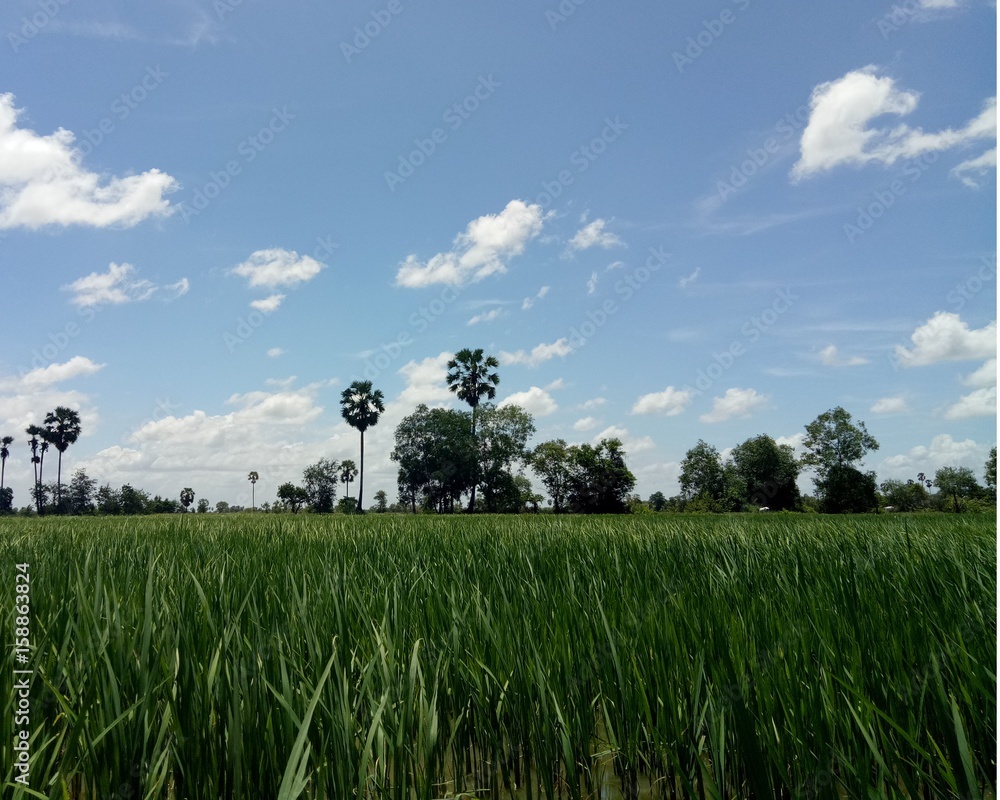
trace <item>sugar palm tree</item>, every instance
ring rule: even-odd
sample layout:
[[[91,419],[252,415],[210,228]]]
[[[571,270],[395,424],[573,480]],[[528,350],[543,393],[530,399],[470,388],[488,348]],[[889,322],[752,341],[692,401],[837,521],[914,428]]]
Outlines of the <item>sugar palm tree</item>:
[[[9,446],[14,440],[12,436],[3,436],[0,440],[0,497],[3,496],[4,483],[5,463],[10,453]]]
[[[56,507],[61,508],[61,465],[62,455],[69,446],[77,441],[81,432],[81,422],[79,413],[71,408],[60,406],[47,414],[44,420],[45,428],[44,438],[58,450],[57,487]]]
[[[340,471],[340,480],[346,485],[345,496],[349,491],[349,485],[359,473],[358,468],[352,460],[348,459],[341,462],[339,467]],[[360,500],[357,508],[360,509]]]
[[[37,511],[40,515],[44,513],[43,498],[41,491],[42,470],[44,454],[48,447],[48,442],[44,440],[45,430],[39,426],[32,424],[27,427],[25,432],[30,437],[28,443],[32,454],[31,459],[34,472],[34,485],[32,493],[34,497]]]
[[[259,474],[255,471],[251,471],[248,476],[248,480],[252,483],[252,510],[255,511],[255,485],[259,478]]]
[[[371,381],[355,381],[344,390],[341,397],[342,415],[348,424],[360,432],[360,474],[357,504],[358,513],[362,513],[363,508],[362,503],[364,467],[364,434],[367,429],[377,424],[380,415],[385,411],[383,393],[379,390],[374,390]]]
[[[491,371],[500,365],[494,356],[484,356],[483,349],[470,350],[466,348],[459,351],[448,363],[447,383],[450,390],[456,394],[459,399],[467,403],[472,408],[472,437],[476,441],[477,408],[483,398],[494,399],[499,381],[498,373]],[[472,513],[475,509],[476,487],[478,480],[478,456],[477,456],[476,473],[472,488],[468,511]]]

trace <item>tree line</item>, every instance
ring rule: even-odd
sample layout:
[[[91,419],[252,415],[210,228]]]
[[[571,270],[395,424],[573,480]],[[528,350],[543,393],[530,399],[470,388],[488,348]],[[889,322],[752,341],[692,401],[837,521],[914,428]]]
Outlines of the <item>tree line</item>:
[[[559,438],[528,448],[536,429],[532,415],[516,405],[493,405],[499,380],[497,359],[480,349],[462,349],[447,363],[447,388],[469,407],[468,411],[419,406],[397,425],[390,459],[397,464],[398,502],[391,504],[385,491],[376,492],[369,512],[452,513],[457,511],[499,513],[539,512],[542,499],[525,473],[530,467],[544,486],[554,513],[622,513],[641,510],[695,512],[774,510],[864,513],[881,509],[907,511],[929,508],[958,511],[996,502],[996,447],[987,461],[983,487],[967,467],[940,468],[931,481],[922,472],[915,480],[878,482],[874,472],[861,470],[861,459],[880,445],[842,406],[823,413],[806,426],[803,457],[797,459],[792,447],[762,433],[735,446],[725,460],[716,448],[700,439],[681,461],[680,494],[669,498],[657,491],[645,502],[632,493],[637,480],[626,464],[623,443],[614,437],[592,444],[571,445]],[[61,478],[63,453],[81,436],[80,414],[64,406],[46,414],[42,425],[30,425],[25,431],[34,469],[33,504],[20,513],[97,514],[206,513],[213,510],[207,498],[196,500],[194,489],[184,486],[177,500],[151,495],[128,484],[114,490],[108,483],[101,487],[82,470],[77,470],[65,490]],[[285,482],[278,487],[275,501],[261,504],[264,512],[363,513],[365,434],[385,412],[384,395],[368,381],[355,381],[341,393],[341,417],[360,434],[359,462],[323,458],[304,469],[301,483]],[[3,484],[13,436],[0,438],[0,514],[14,512],[12,490]],[[802,469],[814,469],[815,496],[802,496],[797,483]],[[52,448],[58,453],[56,482],[44,483],[45,456]],[[251,510],[257,511],[255,489],[260,473],[250,471]],[[244,507],[217,501],[215,513],[242,511]],[[336,492],[343,483],[346,495],[338,501]],[[357,497],[350,497],[351,484],[357,481]]]

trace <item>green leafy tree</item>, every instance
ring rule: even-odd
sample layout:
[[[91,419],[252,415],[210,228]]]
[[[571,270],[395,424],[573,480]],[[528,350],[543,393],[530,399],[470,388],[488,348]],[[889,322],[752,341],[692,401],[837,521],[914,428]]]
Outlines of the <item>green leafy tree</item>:
[[[923,481],[903,480],[889,479],[882,482],[879,487],[884,500],[884,506],[900,512],[910,512],[918,510],[927,506],[929,497]]]
[[[194,501],[195,497],[195,492],[190,487],[185,487],[180,494],[180,504],[186,512]]]
[[[332,512],[335,505],[339,475],[337,461],[323,458],[314,464],[306,468],[303,473],[303,487],[306,494],[306,501],[313,513],[327,513]]]
[[[111,484],[106,484],[99,488],[96,494],[96,500],[98,513],[105,515],[118,515],[122,514],[122,509],[120,493],[109,485]]]
[[[55,447],[58,453],[56,507],[61,510],[62,498],[61,469],[62,456],[68,447],[77,441],[81,433],[81,420],[78,412],[67,407],[59,406],[47,414],[44,419],[45,431],[43,435],[50,444]]]
[[[985,466],[984,477],[985,484],[993,500],[997,499],[996,498],[997,480],[996,476],[997,464],[997,448],[995,445],[991,450]]]
[[[453,511],[456,503],[464,493],[472,491],[477,469],[477,452],[470,428],[468,415],[455,410],[431,409],[421,403],[413,413],[403,418],[395,430],[395,447],[389,457],[399,465],[397,480],[400,499],[415,512],[419,501],[442,513]]]
[[[383,490],[377,490],[374,496],[375,502],[374,509],[376,513],[385,513],[388,508],[388,494]]]
[[[542,495],[534,491],[532,484],[529,478],[523,474],[515,475],[513,480],[519,496],[519,511],[529,511],[533,513],[539,513],[539,505],[544,499]]]
[[[146,507],[149,501],[148,493],[140,489],[136,489],[127,483],[120,488],[119,495],[121,506],[121,513],[127,515],[140,515],[146,513]]]
[[[478,442],[479,462],[479,483],[486,511],[492,513],[509,513],[519,511],[522,505],[514,474],[522,470],[528,458],[527,443],[536,430],[532,416],[522,408],[512,405],[497,407],[487,404],[480,409]]]
[[[359,484],[357,502],[357,508],[359,512],[363,509],[362,501],[364,472],[364,434],[367,429],[377,424],[380,416],[385,411],[384,397],[381,391],[373,389],[372,381],[354,381],[341,395],[342,416],[350,425],[360,432],[360,455]]]
[[[647,502],[648,507],[653,511],[656,512],[662,511],[667,505],[667,499],[661,491],[658,491],[651,494]]]
[[[485,356],[482,348],[471,350],[467,348],[459,351],[448,363],[447,383],[450,390],[461,400],[469,405],[472,411],[471,428],[473,441],[477,442],[477,409],[483,398],[494,400],[499,380],[498,374],[490,371],[499,367],[499,361],[493,356]],[[475,510],[476,488],[478,477],[478,461],[474,477],[468,510],[472,514]]]
[[[0,488],[0,515],[5,514],[13,513],[13,490],[9,487]]]
[[[716,448],[700,439],[695,446],[687,451],[681,463],[680,485],[682,495],[688,502],[700,498],[698,506],[702,505],[713,510],[719,510],[727,489],[726,478],[720,454]]]
[[[778,445],[773,438],[767,435],[760,435],[749,439],[736,446],[731,455],[730,494],[734,495],[740,508],[767,507],[774,510],[796,509],[800,504],[800,494],[796,482],[800,470],[791,445]]]
[[[345,484],[345,496],[349,495],[349,491],[350,483],[359,475],[359,469],[353,460],[348,459],[341,462],[339,466],[339,477],[341,482]],[[355,509],[360,508],[355,502]]]
[[[879,449],[879,444],[868,432],[863,422],[854,423],[850,414],[839,406],[822,414],[806,426],[806,436],[803,443],[806,451],[801,464],[814,468],[816,473],[814,480],[822,508],[829,513],[868,510],[877,507],[874,474],[862,473],[858,467],[867,453]],[[844,492],[844,497],[838,496],[837,492]]]
[[[207,498],[203,498],[198,500],[197,507],[197,513],[203,514],[204,513],[208,513],[210,508],[210,503]]]
[[[248,475],[248,479],[251,483],[252,489],[252,510],[256,512],[255,499],[255,486],[259,479],[259,474],[255,471],[251,471]]]
[[[278,486],[277,497],[285,507],[293,513],[297,513],[302,506],[309,502],[309,494],[305,488],[294,485],[290,481]]]
[[[625,455],[621,441],[615,438],[601,440],[597,446],[586,444],[570,448],[570,478],[568,490],[568,503],[571,511],[575,513],[624,513],[628,510],[627,499],[635,484],[635,478],[625,463]]]
[[[944,467],[936,471],[934,481],[940,495],[950,499],[955,513],[961,512],[962,508],[960,501],[974,498],[982,491],[972,470],[966,467]]]
[[[565,510],[564,506],[568,491],[571,474],[570,469],[570,449],[562,438],[541,443],[535,447],[530,456],[530,465],[540,479],[552,502],[554,513],[561,513]]]
[[[95,502],[95,497],[97,481],[89,477],[83,469],[76,469],[69,483],[67,501],[70,513],[77,515],[91,514],[96,511]]]

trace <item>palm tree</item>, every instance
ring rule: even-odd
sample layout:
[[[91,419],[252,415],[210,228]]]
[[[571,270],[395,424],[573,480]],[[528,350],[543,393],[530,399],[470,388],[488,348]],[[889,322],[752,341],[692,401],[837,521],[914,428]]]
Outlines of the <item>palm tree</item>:
[[[359,473],[358,466],[350,459],[340,462],[340,479],[346,486],[346,492],[349,492],[349,485]],[[360,509],[360,502],[356,508]]]
[[[180,496],[180,502],[186,512],[195,499],[195,492],[189,486],[182,489]]]
[[[43,439],[45,433],[44,429],[39,426],[32,424],[27,427],[25,431],[30,438],[28,442],[32,455],[31,460],[34,472],[34,487],[32,493],[34,497],[37,511],[40,516],[44,513],[43,504],[43,497],[41,493],[41,471],[44,454],[49,444]]]
[[[359,491],[357,501],[358,514],[363,512],[362,504],[364,459],[364,434],[367,429],[377,424],[380,414],[385,412],[383,393],[379,390],[374,390],[371,381],[355,381],[341,393],[342,417],[353,427],[360,431],[360,470]]]
[[[57,472],[57,492],[56,505],[57,509],[61,507],[61,463],[62,455],[69,446],[77,441],[81,432],[81,422],[79,413],[71,408],[61,406],[47,414],[44,420],[46,441],[55,446],[59,454]]]
[[[248,480],[252,483],[252,510],[255,511],[255,485],[259,478],[259,474],[255,471],[251,471],[248,476]]]
[[[472,437],[476,441],[476,412],[482,398],[494,399],[499,378],[497,373],[489,370],[499,367],[499,363],[494,356],[484,357],[483,349],[470,350],[466,348],[458,352],[448,363],[447,381],[449,389],[472,408]],[[476,466],[476,473],[473,483],[468,511],[474,512],[476,492],[476,485],[478,481],[478,456]]]
[[[10,453],[9,446],[14,440],[12,436],[5,436],[0,439],[0,498],[3,498],[4,481],[5,463]]]

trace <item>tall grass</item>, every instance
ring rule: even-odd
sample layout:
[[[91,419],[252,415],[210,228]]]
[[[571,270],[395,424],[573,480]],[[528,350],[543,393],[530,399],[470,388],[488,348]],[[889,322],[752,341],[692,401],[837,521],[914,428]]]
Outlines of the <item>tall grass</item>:
[[[903,517],[499,518],[204,516],[177,518],[3,521],[0,525],[0,564],[31,563],[33,644],[31,795],[12,784],[12,739],[0,739],[5,795],[50,798],[434,798],[461,795],[526,797],[993,797],[996,780],[996,521],[985,517]],[[13,713],[10,657],[0,679],[5,719]]]

